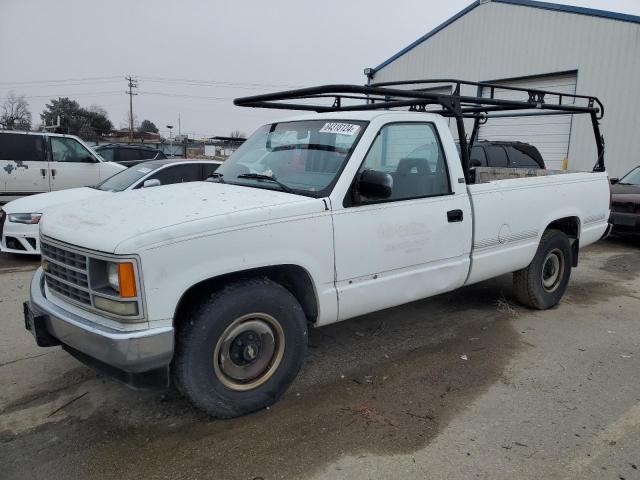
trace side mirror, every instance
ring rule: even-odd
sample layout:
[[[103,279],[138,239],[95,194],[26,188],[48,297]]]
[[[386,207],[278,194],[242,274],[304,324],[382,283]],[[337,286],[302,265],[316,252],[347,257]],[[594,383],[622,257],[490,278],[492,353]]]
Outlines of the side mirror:
[[[84,156],[81,160],[82,163],[97,163],[98,161],[97,159],[90,155]]]
[[[360,174],[357,185],[358,192],[363,196],[372,199],[386,199],[391,196],[393,185],[393,177],[387,173],[375,170],[367,169]]]
[[[147,188],[160,186],[161,185],[161,181],[158,179],[151,179],[144,181],[142,188]]]
[[[481,161],[477,159],[472,159],[470,162],[470,166],[471,168],[480,167],[482,166]]]
[[[609,180],[611,185],[616,184],[619,182],[619,178],[610,178]]]

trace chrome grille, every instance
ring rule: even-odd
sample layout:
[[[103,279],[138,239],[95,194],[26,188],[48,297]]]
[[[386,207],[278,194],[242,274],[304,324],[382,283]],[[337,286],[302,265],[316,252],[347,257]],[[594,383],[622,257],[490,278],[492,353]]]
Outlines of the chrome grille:
[[[91,306],[91,298],[88,290],[89,286],[87,266],[87,257],[78,253],[72,252],[45,242],[41,242],[42,264],[47,285],[54,292],[77,302]]]
[[[87,260],[86,256],[71,252],[50,244],[42,243],[41,248],[42,255],[47,257],[50,259],[75,268],[82,269],[86,271],[87,267]]]

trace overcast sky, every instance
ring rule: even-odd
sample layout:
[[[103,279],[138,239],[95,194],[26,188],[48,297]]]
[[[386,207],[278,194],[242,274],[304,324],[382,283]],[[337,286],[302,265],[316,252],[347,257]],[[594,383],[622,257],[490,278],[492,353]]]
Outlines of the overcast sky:
[[[306,86],[325,83],[364,83],[363,69],[380,63],[468,5],[471,0],[360,0],[326,0],[311,2],[296,0],[247,1],[229,0],[203,1],[114,0],[101,2],[82,0],[0,0],[0,99],[4,99],[9,90],[26,95],[36,123],[46,102],[58,96],[69,96],[84,106],[103,105],[115,127],[125,126],[128,108],[125,75],[131,74],[139,79],[138,96],[134,97],[134,113],[138,121],[149,118],[166,134],[166,124],[177,125],[180,112],[182,132],[197,135],[227,135],[236,128],[248,134],[259,125],[284,113],[234,107],[231,98],[276,90],[288,86]],[[558,2],[640,15],[640,0],[582,0]]]

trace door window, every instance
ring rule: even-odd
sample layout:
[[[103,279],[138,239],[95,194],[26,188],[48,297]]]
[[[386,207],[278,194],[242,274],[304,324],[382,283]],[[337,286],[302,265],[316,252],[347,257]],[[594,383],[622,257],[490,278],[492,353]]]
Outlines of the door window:
[[[153,159],[158,155],[158,151],[153,150],[149,149],[139,149],[138,151],[140,158],[144,160]]]
[[[493,145],[489,145],[484,148],[486,149],[487,161],[489,167],[508,167],[508,160],[506,152],[502,146]]]
[[[440,142],[433,125],[429,123],[399,123],[385,126],[379,132],[359,170],[359,174],[368,169],[386,172],[393,177],[392,193],[389,199],[383,201],[409,199],[441,195],[450,193],[450,187],[445,158]],[[365,198],[360,198],[362,203],[373,203]]]
[[[179,183],[199,181],[201,180],[201,165],[197,164],[189,164],[185,165],[179,165],[168,167],[156,173],[147,179],[156,179],[160,180],[161,184],[164,185]]]
[[[123,162],[124,161],[137,161],[141,159],[141,157],[138,149],[132,148],[123,148],[119,150],[119,161]]]
[[[89,163],[95,162],[94,158],[88,150],[76,140],[72,138],[58,137],[51,137],[52,158],[54,162]]]
[[[0,160],[27,161],[45,161],[43,137],[39,135],[13,134],[0,134]]]

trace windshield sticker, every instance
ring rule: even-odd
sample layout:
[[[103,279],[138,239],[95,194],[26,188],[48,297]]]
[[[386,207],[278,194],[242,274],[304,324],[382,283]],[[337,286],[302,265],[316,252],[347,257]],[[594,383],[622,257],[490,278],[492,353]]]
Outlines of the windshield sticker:
[[[330,122],[325,124],[319,132],[322,133],[329,133],[345,135],[351,136],[357,133],[360,127],[360,126],[355,124],[332,122]]]
[[[138,172],[145,174],[150,172],[151,170],[151,169],[147,167],[143,167],[138,169]]]

